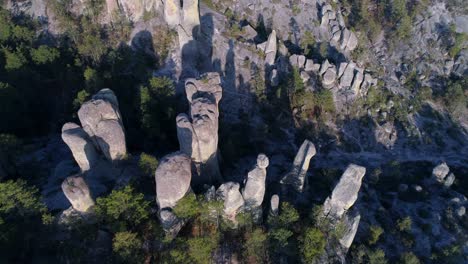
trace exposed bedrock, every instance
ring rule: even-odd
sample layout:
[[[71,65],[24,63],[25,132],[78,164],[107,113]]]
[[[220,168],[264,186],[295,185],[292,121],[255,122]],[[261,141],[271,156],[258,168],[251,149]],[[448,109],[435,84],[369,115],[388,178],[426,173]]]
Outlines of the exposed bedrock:
[[[353,164],[350,164],[345,171],[329,197],[325,201],[323,210],[325,216],[331,218],[340,219],[347,210],[354,204],[358,197],[358,193],[361,186],[362,180],[367,168]]]
[[[78,112],[78,116],[84,131],[88,134],[95,145],[104,155],[109,160],[113,162],[124,159],[126,155],[126,149],[125,134],[117,99],[112,90],[106,88],[99,91],[93,98],[82,105]]]
[[[259,154],[257,158],[257,163],[254,169],[249,172],[245,183],[245,187],[242,192],[243,197],[245,202],[245,206],[246,210],[251,212],[256,220],[261,219],[261,205],[263,201],[265,193],[265,184],[267,171],[266,170],[269,164],[269,160],[267,156],[263,154]]]
[[[64,124],[62,128],[62,139],[67,145],[71,151],[75,160],[83,172],[88,170],[95,165],[98,160],[98,154],[91,140],[86,132],[78,125],[74,123],[69,122]]]
[[[301,192],[303,191],[305,182],[306,174],[309,167],[310,159],[316,154],[316,150],[314,144],[308,140],[305,140],[298,151],[295,158],[291,169],[289,173],[288,173],[282,178],[281,183],[291,185],[296,191]]]
[[[72,205],[73,209],[79,212],[87,212],[95,204],[93,200],[88,186],[84,180],[82,176],[70,176],[65,179],[62,184],[62,189],[65,195]]]
[[[187,98],[190,106],[190,116],[186,114],[180,114],[176,117],[177,129],[177,134],[181,151],[191,157],[197,170],[197,176],[194,177],[193,181],[195,185],[211,184],[221,182],[221,177],[219,169],[217,153],[218,141],[218,119],[219,115],[218,104],[222,96],[221,80],[218,73],[209,73],[198,79],[187,79],[185,85]]]

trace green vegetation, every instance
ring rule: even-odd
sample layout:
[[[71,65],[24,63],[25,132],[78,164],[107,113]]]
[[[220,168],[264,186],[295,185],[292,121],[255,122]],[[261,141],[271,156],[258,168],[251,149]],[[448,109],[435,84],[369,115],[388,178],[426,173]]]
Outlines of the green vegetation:
[[[406,232],[411,231],[411,227],[412,223],[411,217],[407,216],[407,217],[402,218],[397,221],[397,229],[401,232]]]
[[[319,256],[324,253],[326,244],[325,238],[322,232],[317,228],[307,228],[302,239],[301,247],[301,251],[304,263],[311,263]]]
[[[373,245],[376,244],[380,237],[384,232],[384,231],[380,226],[376,226],[372,225],[374,226],[370,226],[369,240],[368,241],[369,245]]]
[[[443,97],[443,98],[448,110],[454,115],[456,116],[463,112],[464,109],[468,106],[467,101],[468,103],[468,97],[466,94],[467,86],[468,82],[468,78],[458,80],[450,81],[447,86],[447,88]]]
[[[158,165],[158,160],[153,156],[145,153],[141,153],[140,155],[140,159],[139,160],[138,165],[143,174],[148,176],[153,177],[155,172]]]
[[[138,237],[136,233],[133,233],[126,231],[122,232],[115,233],[112,243],[112,248],[114,253],[116,253],[120,263],[142,263],[143,259],[142,245],[142,241]]]
[[[422,263],[420,261],[414,253],[410,252],[406,252],[401,256],[400,261],[401,264],[418,264]]]

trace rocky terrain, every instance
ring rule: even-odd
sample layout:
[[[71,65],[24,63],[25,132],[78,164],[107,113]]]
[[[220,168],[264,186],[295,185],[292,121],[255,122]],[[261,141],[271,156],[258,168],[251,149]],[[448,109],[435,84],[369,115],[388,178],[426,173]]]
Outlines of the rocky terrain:
[[[9,190],[14,185],[39,196],[34,217],[42,218],[40,247],[24,246],[22,255],[0,250],[7,262],[170,263],[468,263],[467,209],[468,165],[468,63],[468,11],[462,1],[352,1],[292,0],[244,1],[215,0],[197,1],[150,0],[62,1],[27,0],[2,2],[1,19],[11,18],[12,26],[0,26],[1,62],[0,92],[7,102],[22,102],[8,91],[23,84],[25,77],[13,56],[32,44],[31,59],[39,70],[32,76],[52,92],[45,98],[27,94],[39,108],[22,110],[17,113],[52,112],[40,133],[24,132],[35,129],[34,120],[17,126],[6,102],[0,133],[0,187],[6,199],[24,207],[36,200]],[[17,230],[12,219],[29,219],[24,209],[0,203],[0,229]],[[48,71],[35,51],[41,46],[56,47],[61,56],[74,58]],[[54,76],[73,76],[76,71],[82,74],[69,91]],[[34,23],[35,30],[28,38],[25,32]],[[7,237],[2,243],[20,249]],[[14,22],[26,17],[34,22]],[[26,189],[24,180],[37,189]],[[47,104],[54,93],[58,98]]]

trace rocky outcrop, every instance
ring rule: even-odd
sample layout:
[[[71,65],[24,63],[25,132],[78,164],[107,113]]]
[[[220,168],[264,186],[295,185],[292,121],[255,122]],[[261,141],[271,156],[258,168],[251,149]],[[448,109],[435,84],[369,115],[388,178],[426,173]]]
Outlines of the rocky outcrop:
[[[452,173],[450,173],[450,169],[447,164],[445,162],[441,163],[435,167],[434,168],[432,172],[432,176],[435,181],[439,183],[444,184],[444,186],[449,187],[454,183],[455,179],[455,175]]]
[[[330,4],[324,4],[321,8],[321,27],[328,37],[328,40],[336,47],[342,50],[350,52],[357,48],[358,40],[355,33],[346,28],[344,20],[341,11],[334,11]]]
[[[78,116],[84,130],[92,140],[97,148],[104,154],[107,159],[114,162],[124,159],[126,156],[126,149],[125,134],[117,99],[114,93],[109,89],[102,89],[89,101],[85,102],[78,111]]]
[[[73,209],[79,212],[83,213],[87,212],[95,204],[93,199],[92,199],[90,191],[88,186],[84,180],[82,176],[70,176],[65,179],[62,184],[62,189],[65,195],[72,205]]]
[[[98,155],[94,146],[91,140],[86,132],[78,125],[74,123],[65,123],[62,128],[62,139],[67,145],[71,151],[75,160],[79,166],[82,172],[87,171],[98,161]]]
[[[244,206],[244,200],[239,190],[239,184],[232,182],[228,182],[221,185],[218,189],[216,193],[217,199],[223,202],[224,206],[223,213],[223,217],[228,220],[232,223],[236,225],[237,223],[236,217],[238,213],[242,211]]]
[[[386,123],[382,125],[376,124],[375,132],[375,138],[378,143],[382,144],[385,148],[390,149],[392,148],[395,143],[397,139],[397,131],[393,123],[394,122],[386,122]]]
[[[289,173],[288,173],[282,178],[281,183],[291,185],[296,191],[301,192],[303,191],[307,171],[309,167],[310,159],[316,154],[316,150],[314,144],[308,140],[305,140],[297,153],[295,158],[291,169]]]
[[[358,197],[358,193],[362,183],[362,179],[366,171],[366,167],[359,166],[354,164],[350,164],[345,171],[341,177],[338,183],[335,187],[331,195],[325,201],[323,210],[325,216],[331,218],[340,219],[347,210],[354,204]]]
[[[218,104],[221,99],[222,95],[221,79],[218,73],[209,73],[198,79],[188,79],[185,83],[186,94],[190,105],[190,116],[183,114],[179,114],[176,119],[177,125],[177,134],[179,141],[181,151],[191,157],[197,169],[197,176],[193,178],[194,185],[210,184],[220,182],[221,178],[218,165],[217,149],[218,143],[218,119],[219,115]]]
[[[269,164],[269,160],[267,156],[263,154],[259,154],[257,158],[257,163],[254,169],[249,172],[245,183],[245,187],[242,192],[243,197],[245,202],[245,206],[246,210],[252,213],[255,219],[261,218],[261,205],[263,201],[265,193],[266,169]]]
[[[191,160],[189,156],[180,152],[177,152],[163,157],[155,173],[156,191],[156,199],[159,209],[159,214],[162,225],[167,234],[173,237],[179,232],[183,225],[183,220],[177,218],[172,209],[176,206],[177,202],[191,191],[190,185],[191,181]]]
[[[170,0],[164,0],[164,5],[163,9],[164,17],[166,22],[171,28],[176,29],[178,33],[180,49],[196,48],[196,45],[190,45],[191,47],[185,46],[188,44],[195,39],[196,39],[200,31],[200,27],[199,4],[198,0],[186,0],[182,1]]]

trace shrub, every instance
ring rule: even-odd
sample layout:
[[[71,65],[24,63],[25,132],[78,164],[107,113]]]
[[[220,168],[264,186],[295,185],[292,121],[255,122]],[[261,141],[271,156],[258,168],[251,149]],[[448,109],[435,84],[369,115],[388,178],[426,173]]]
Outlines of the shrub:
[[[58,58],[60,57],[60,52],[55,48],[51,48],[44,45],[40,45],[37,49],[31,49],[31,52],[30,50],[32,60],[34,63],[39,65],[53,62],[54,61]]]
[[[192,238],[188,239],[187,243],[188,245],[188,253],[191,259],[196,263],[201,264],[210,263],[212,253],[216,248],[218,243],[217,239],[213,239],[212,237],[205,237],[201,238]]]
[[[158,160],[153,156],[145,153],[141,153],[138,165],[140,169],[144,174],[149,176],[153,176],[158,166]]]
[[[74,98],[73,105],[75,109],[81,108],[80,107],[90,96],[90,95],[87,91],[83,89],[78,92],[75,99]]]
[[[411,227],[412,223],[411,217],[407,216],[407,217],[402,218],[397,221],[397,229],[401,232],[407,232],[411,231]]]
[[[406,252],[401,256],[400,261],[401,264],[419,264],[421,263],[417,256],[414,253],[410,252]]]
[[[302,240],[301,238],[301,243],[300,248],[302,256],[304,263],[312,263],[318,256],[322,255],[325,250],[326,240],[324,235],[318,228],[310,227],[305,230]]]
[[[200,213],[200,208],[199,203],[195,195],[195,194],[192,193],[187,195],[177,202],[177,204],[174,208],[173,210],[177,217],[188,219],[188,218],[192,218],[196,216]]]
[[[384,231],[380,226],[376,226],[374,225],[370,227],[369,239],[368,241],[369,245],[374,245],[378,241],[380,237],[384,232]]]
[[[5,56],[5,66],[4,66],[7,71],[16,70],[20,68],[25,64],[27,63],[27,59],[25,57],[22,53],[21,50],[17,49],[15,51],[11,51],[4,47],[3,52]]]
[[[142,245],[142,241],[138,238],[136,233],[125,231],[116,233],[114,237],[112,242],[112,246],[113,252],[117,255],[118,259],[121,263],[143,263]]]

